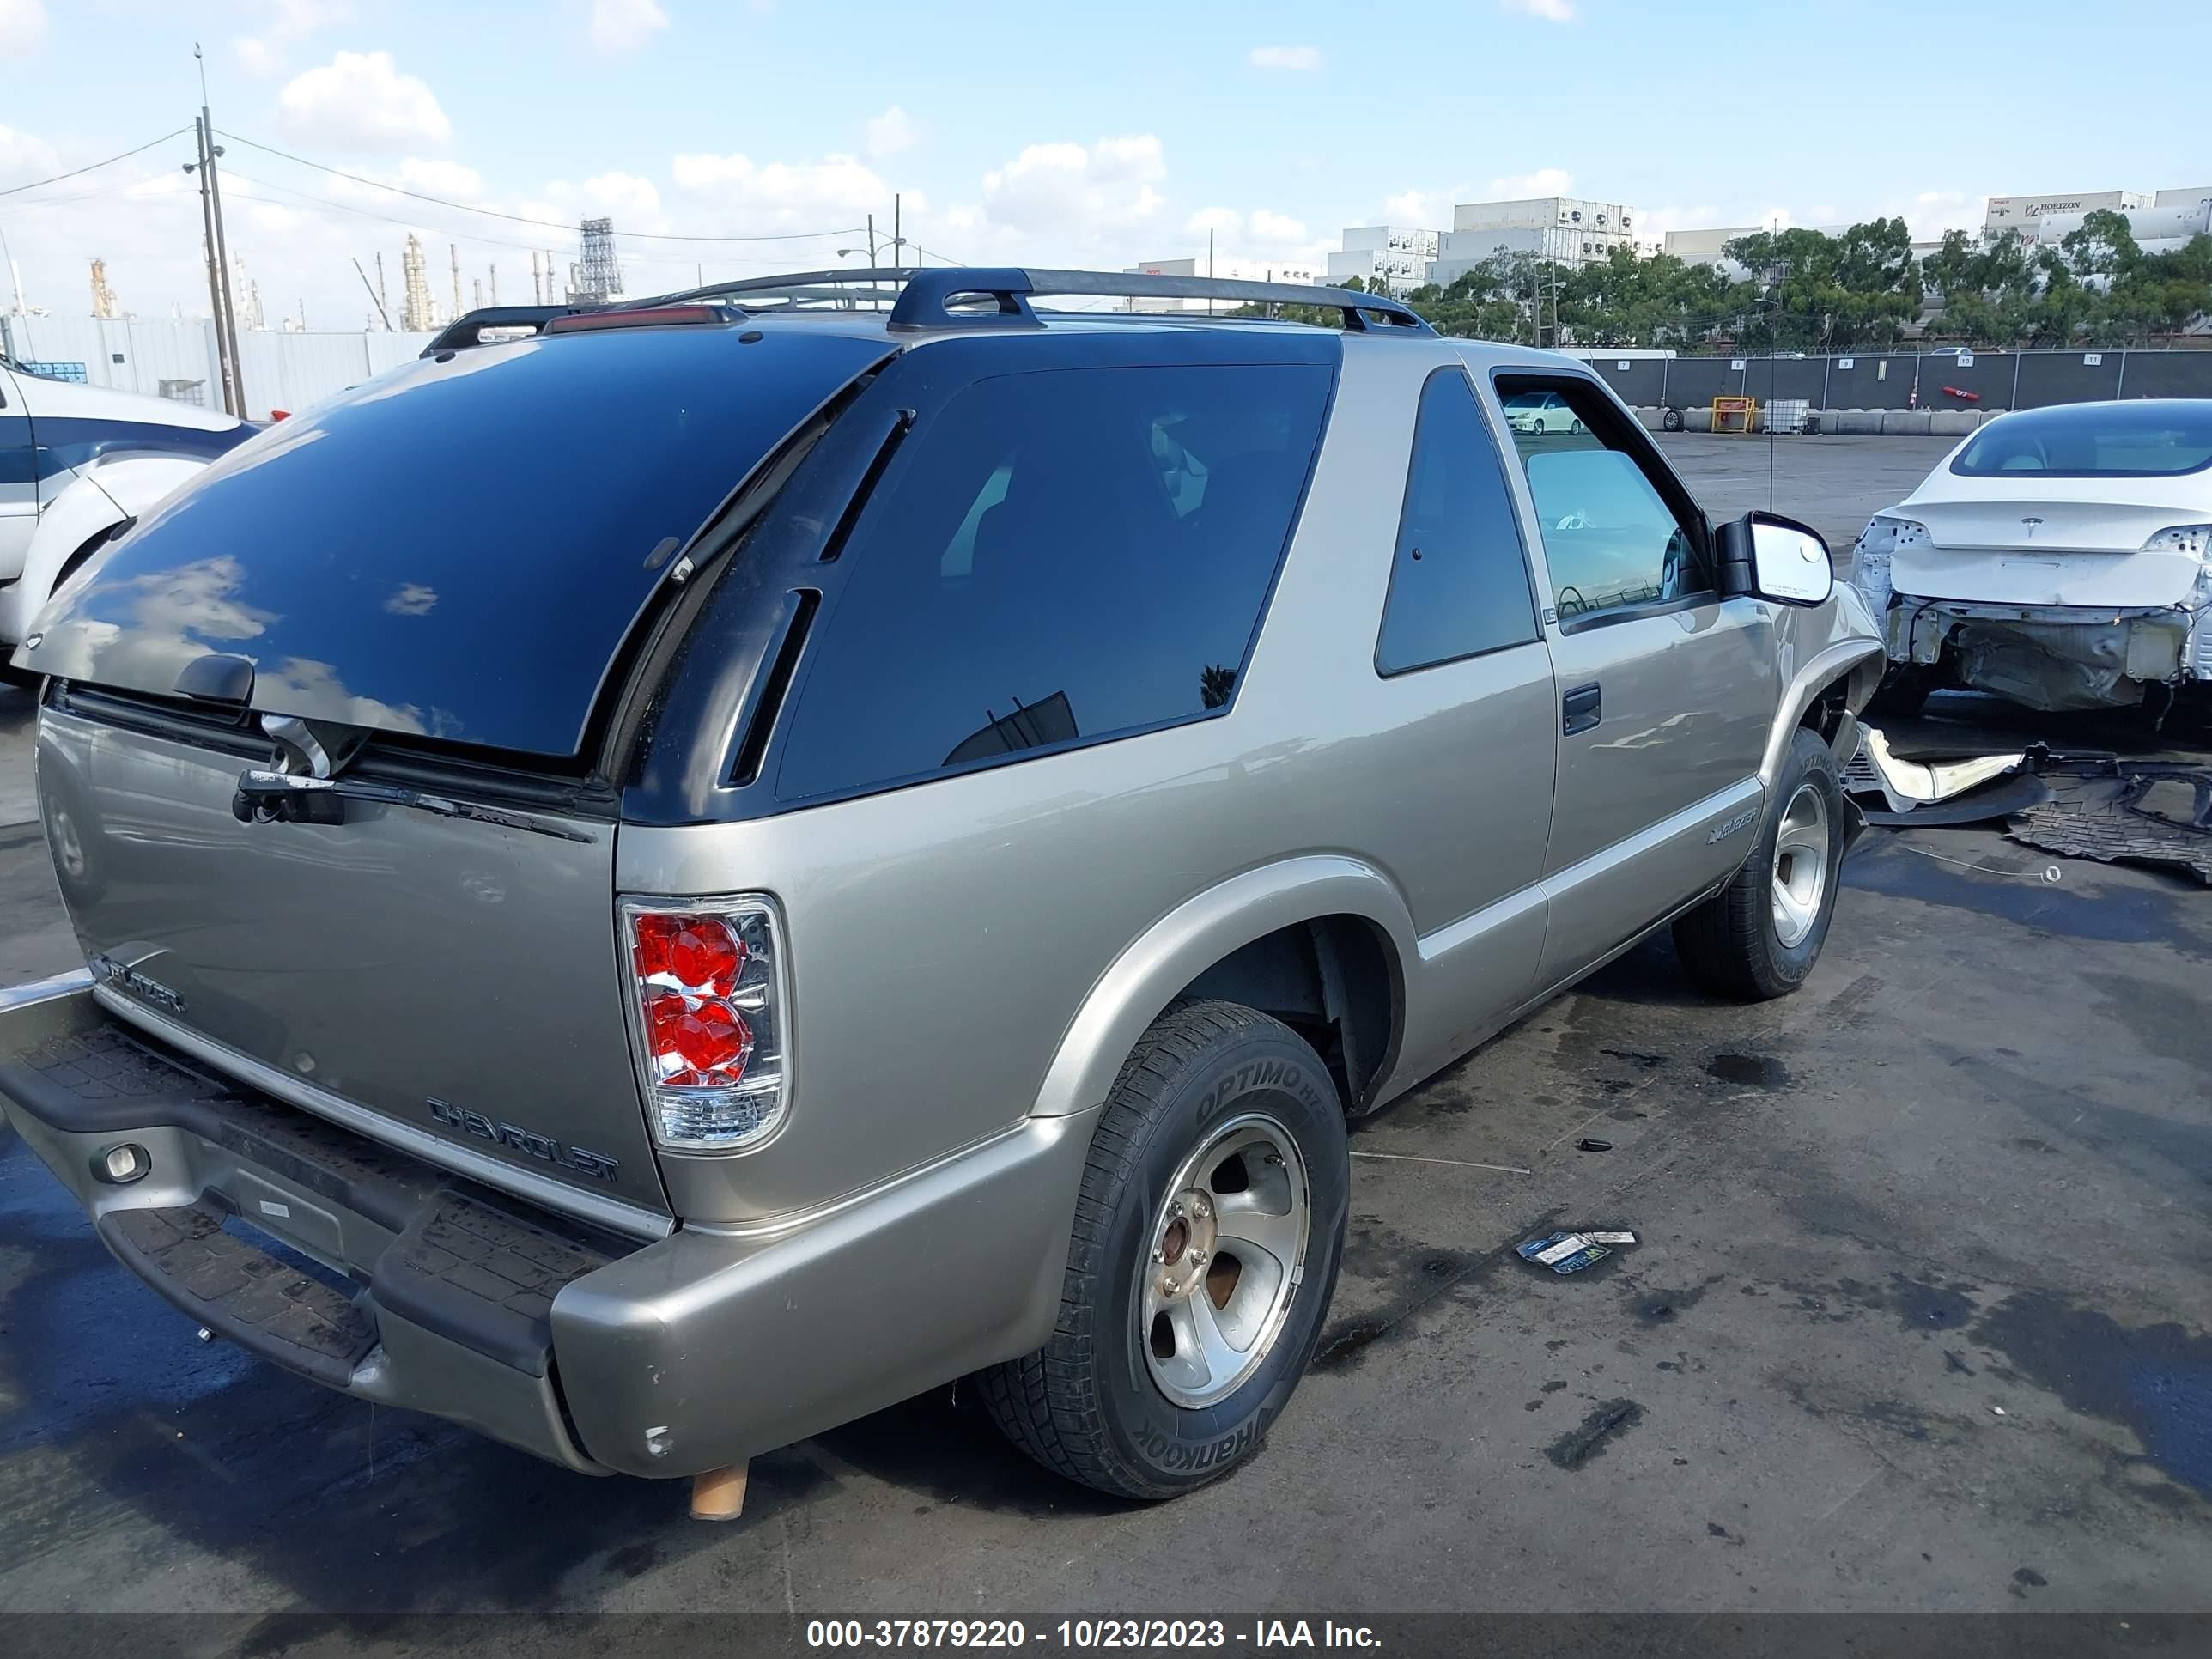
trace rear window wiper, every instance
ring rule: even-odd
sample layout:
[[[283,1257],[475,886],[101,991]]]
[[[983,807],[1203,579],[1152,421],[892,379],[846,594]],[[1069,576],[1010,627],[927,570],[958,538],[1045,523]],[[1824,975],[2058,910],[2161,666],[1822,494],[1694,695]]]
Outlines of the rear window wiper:
[[[242,823],[280,822],[340,823],[345,822],[345,802],[353,800],[398,806],[580,842],[590,842],[592,836],[552,821],[397,786],[351,778],[320,778],[251,767],[240,774],[232,804],[233,815]]]

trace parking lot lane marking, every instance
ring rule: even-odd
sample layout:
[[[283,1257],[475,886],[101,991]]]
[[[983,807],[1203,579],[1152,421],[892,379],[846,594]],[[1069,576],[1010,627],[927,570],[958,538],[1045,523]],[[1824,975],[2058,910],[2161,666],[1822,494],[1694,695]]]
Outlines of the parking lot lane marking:
[[[1532,1174],[1532,1170],[1517,1166],[1507,1166],[1470,1161],[1426,1156],[1355,1150],[1348,1154],[1353,1158],[1443,1165],[1525,1176]]]

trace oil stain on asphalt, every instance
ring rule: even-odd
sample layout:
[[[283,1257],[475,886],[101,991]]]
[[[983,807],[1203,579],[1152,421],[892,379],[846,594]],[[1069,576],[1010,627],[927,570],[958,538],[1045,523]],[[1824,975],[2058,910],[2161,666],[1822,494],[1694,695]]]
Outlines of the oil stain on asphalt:
[[[1565,1433],[1546,1449],[1546,1456],[1559,1468],[1571,1471],[1579,1469],[1607,1450],[1612,1443],[1640,1424],[1645,1413],[1640,1403],[1623,1397],[1597,1405],[1576,1427]]]
[[[2135,1328],[2122,1326],[2103,1312],[2077,1308],[2051,1292],[2016,1292],[1983,1316],[1971,1332],[1975,1342],[2004,1354],[2019,1374],[2059,1397],[2071,1409],[2123,1425],[2136,1433],[2150,1462],[2168,1476],[2212,1499],[2212,1336],[2192,1335],[2177,1323]]]

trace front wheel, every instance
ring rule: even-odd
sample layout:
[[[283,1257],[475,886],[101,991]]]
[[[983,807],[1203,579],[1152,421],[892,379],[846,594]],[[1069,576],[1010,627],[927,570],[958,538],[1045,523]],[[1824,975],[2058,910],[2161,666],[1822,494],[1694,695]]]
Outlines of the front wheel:
[[[1307,1368],[1332,1296],[1345,1237],[1349,1171],[1343,1109],[1331,1075],[1311,1048],[1277,1020],[1239,1005],[1210,1000],[1177,1005],[1152,1025],[1124,1066],[1095,1133],[1080,1189],[1055,1334],[1041,1352],[986,1372],[983,1392],[994,1420],[1016,1444],[1054,1472],[1111,1494],[1164,1499],[1217,1478],[1255,1454]]]
[[[1836,903],[1849,809],[1831,751],[1816,732],[1800,727],[1784,760],[1759,843],[1726,888],[1673,924],[1677,951],[1690,978],[1711,992],[1742,1000],[1769,1000],[1796,991],[1810,972],[1825,942]]]

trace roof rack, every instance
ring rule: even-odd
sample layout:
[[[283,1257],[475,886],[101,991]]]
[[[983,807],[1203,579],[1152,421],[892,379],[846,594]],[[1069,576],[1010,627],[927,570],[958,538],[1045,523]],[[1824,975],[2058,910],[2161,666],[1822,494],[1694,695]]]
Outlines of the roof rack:
[[[557,318],[580,314],[595,308],[567,304],[478,307],[459,317],[437,333],[419,355],[424,357],[497,342],[483,338],[487,331],[502,337],[522,338],[542,333],[547,324]]]
[[[894,297],[887,327],[898,333],[995,325],[1036,328],[1042,321],[1030,301],[1036,296],[1206,299],[1243,304],[1286,304],[1339,310],[1347,331],[1368,331],[1378,326],[1427,334],[1433,331],[1411,307],[1387,295],[1328,286],[1139,273],[991,267],[848,267],[738,280],[632,303],[654,306],[713,297],[731,299],[749,312],[823,307],[850,309]],[[782,306],[757,302],[780,296]]]

